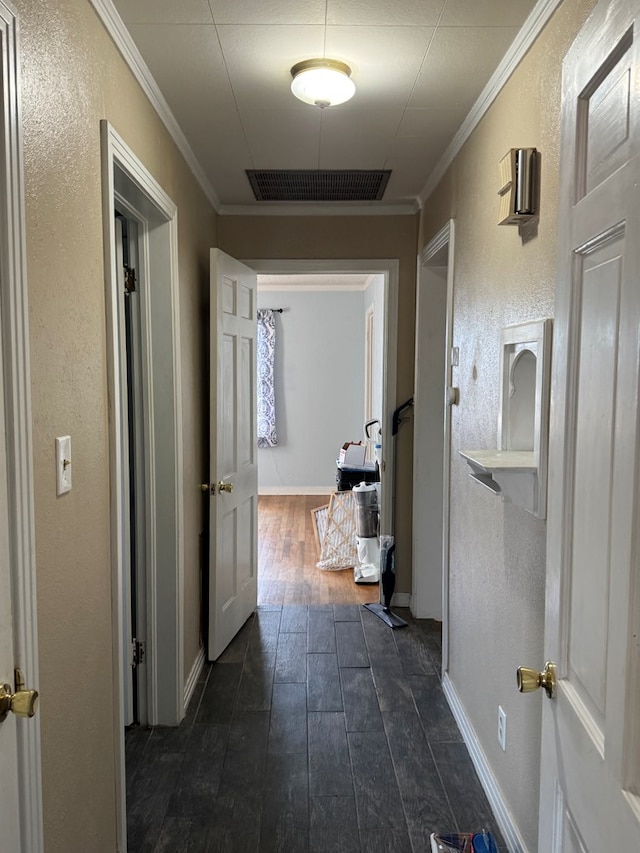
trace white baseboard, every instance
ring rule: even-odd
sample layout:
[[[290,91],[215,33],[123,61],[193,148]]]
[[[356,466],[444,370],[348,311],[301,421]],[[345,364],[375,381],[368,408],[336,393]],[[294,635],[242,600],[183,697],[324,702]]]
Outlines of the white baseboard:
[[[194,692],[205,663],[206,661],[205,648],[201,647],[191,669],[186,683],[184,689],[184,709],[187,709]]]
[[[448,675],[445,673],[442,683],[443,690],[462,735],[479,778],[510,853],[528,853],[527,848],[518,830],[513,817],[508,808],[496,779],[455,689]]]
[[[393,608],[393,606],[400,607],[410,607],[411,596],[410,593],[394,593],[392,597],[391,604]]]
[[[336,491],[336,483],[331,486],[281,486],[259,487],[259,495],[294,495],[307,496],[320,495],[327,496]]]

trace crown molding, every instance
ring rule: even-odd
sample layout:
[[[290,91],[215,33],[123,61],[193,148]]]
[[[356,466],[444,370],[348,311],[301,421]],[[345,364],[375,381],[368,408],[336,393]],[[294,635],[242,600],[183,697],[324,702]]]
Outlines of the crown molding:
[[[312,284],[308,285],[302,284],[264,284],[258,283],[257,288],[257,293],[265,293],[269,292],[274,293],[307,292],[323,292],[327,291],[340,292],[363,292],[368,289],[369,283],[368,281],[363,284]]]
[[[471,109],[461,126],[434,169],[418,197],[419,206],[422,207],[437,186],[447,170],[507,82],[514,71],[557,9],[563,0],[539,0],[518,33],[512,44]]]
[[[527,52],[563,0],[539,0],[517,35],[508,51],[471,109],[466,118],[431,174],[417,198],[398,204],[339,205],[334,203],[324,204],[272,204],[222,205],[220,201],[166,101],[111,0],[89,0],[125,61],[183,156],[206,196],[218,214],[226,216],[354,216],[413,215],[420,210]]]
[[[207,198],[217,212],[220,212],[220,202],[214,190],[149,69],[142,57],[111,0],[89,0],[116,46],[159,117],[177,146]]]
[[[286,203],[273,203],[266,207],[261,202],[254,205],[222,205],[218,211],[221,216],[371,216],[398,215],[415,215],[421,209],[416,199],[402,204],[385,204],[366,205],[331,203],[305,204]]]

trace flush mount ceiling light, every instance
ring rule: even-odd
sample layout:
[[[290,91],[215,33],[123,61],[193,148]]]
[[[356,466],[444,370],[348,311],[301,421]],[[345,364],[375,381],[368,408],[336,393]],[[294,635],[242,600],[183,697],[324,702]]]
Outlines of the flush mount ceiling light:
[[[318,106],[322,108],[343,103],[349,100],[355,94],[355,86],[350,77],[351,69],[347,64],[336,60],[326,59],[310,59],[298,63],[291,68],[292,77],[291,90],[296,97],[305,103]]]

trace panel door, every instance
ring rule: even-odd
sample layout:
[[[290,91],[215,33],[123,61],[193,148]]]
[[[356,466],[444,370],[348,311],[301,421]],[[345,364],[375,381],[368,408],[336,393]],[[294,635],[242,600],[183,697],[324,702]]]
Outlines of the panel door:
[[[599,3],[566,57],[563,78],[563,121],[561,161],[559,268],[554,341],[549,476],[547,600],[545,635],[546,655],[557,663],[558,683],[554,699],[544,700],[539,849],[556,853],[593,853],[606,849],[640,850],[640,778],[639,555],[638,551],[640,471],[639,443],[640,239],[640,152],[637,5],[622,1]]]
[[[0,776],[0,828],[2,849],[9,851],[22,851],[20,836],[20,818],[17,727],[29,722],[17,718],[10,712],[0,725],[0,758],[2,765]],[[0,443],[0,684],[7,684],[12,692],[14,685],[14,633],[12,613],[12,583],[10,561],[8,511],[6,453],[5,444],[3,439]],[[0,365],[0,424],[4,424],[4,399],[1,364]]]
[[[257,333],[256,276],[255,272],[219,250],[211,250],[211,401],[210,528],[211,532],[210,561],[209,658],[215,661],[257,606],[257,449],[256,426],[256,337]]]

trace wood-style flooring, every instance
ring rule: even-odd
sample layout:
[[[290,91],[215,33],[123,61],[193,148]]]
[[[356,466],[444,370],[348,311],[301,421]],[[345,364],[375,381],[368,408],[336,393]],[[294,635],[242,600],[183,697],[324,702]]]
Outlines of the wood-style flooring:
[[[330,496],[260,496],[258,506],[258,604],[355,604],[379,601],[378,585],[358,585],[353,582],[353,570],[329,571],[318,569],[316,565],[320,558],[318,547],[314,534],[311,510],[327,504]]]
[[[410,624],[396,632],[360,604],[378,600],[378,587],[354,585],[352,570],[328,572],[315,568],[319,557],[309,511],[327,502],[317,496],[306,498],[259,498],[259,607],[215,664],[206,664],[184,720],[178,728],[129,728],[126,734],[128,851],[136,853],[428,853],[430,832],[491,830],[502,844],[492,813],[440,686],[441,646],[439,623],[414,619],[408,611],[396,609]]]
[[[396,611],[409,621],[408,627],[393,631],[361,605],[260,606],[216,663],[206,665],[185,719],[178,729],[129,729],[126,736],[129,853],[386,853],[427,853],[431,831],[492,831],[502,844],[489,806],[440,686],[440,636],[438,623],[413,619],[408,611]]]

